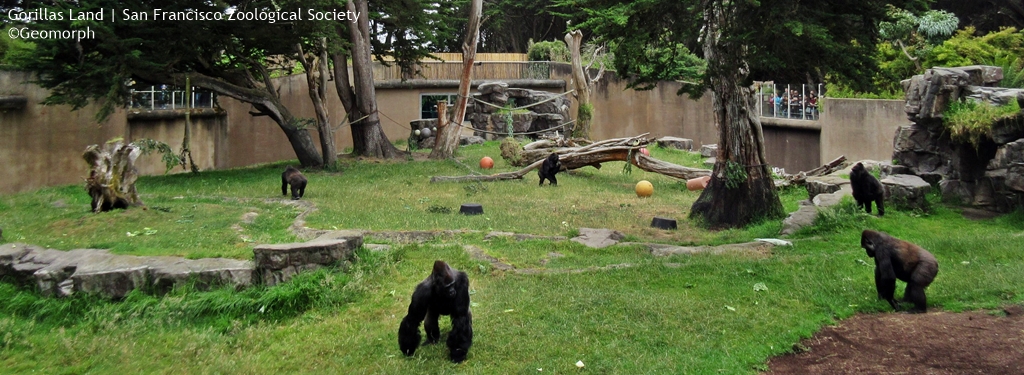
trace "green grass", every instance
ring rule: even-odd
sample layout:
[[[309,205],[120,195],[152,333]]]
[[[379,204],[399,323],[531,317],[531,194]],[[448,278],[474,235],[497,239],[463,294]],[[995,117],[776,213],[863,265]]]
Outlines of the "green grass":
[[[815,227],[796,234],[793,247],[777,247],[769,257],[737,254],[654,257],[631,245],[592,250],[571,242],[486,240],[481,232],[423,244],[396,246],[387,252],[359,251],[359,260],[350,270],[319,271],[278,287],[200,293],[185,287],[162,298],[136,294],[117,304],[86,297],[49,299],[6,285],[0,291],[0,373],[209,373],[496,374],[585,372],[614,374],[623,373],[752,374],[764,369],[766,358],[787,352],[799,339],[854,313],[890,312],[888,304],[875,299],[872,264],[858,244],[861,229],[881,230],[929,249],[940,262],[940,273],[927,293],[932,308],[954,311],[992,308],[1024,301],[1024,211],[985,221],[970,221],[934,198],[929,213],[890,210],[881,219],[842,206]],[[741,230],[710,232],[692,227],[684,216],[697,193],[678,188],[672,180],[633,169],[632,175],[621,175],[621,164],[559,177],[560,186],[537,188],[535,179],[479,184],[428,184],[429,175],[458,175],[469,171],[454,162],[373,162],[348,160],[341,173],[311,173],[307,200],[318,206],[306,224],[316,228],[405,229],[471,229],[566,235],[584,225],[624,230],[632,240],[690,244],[726,243],[775,236],[781,224],[769,221]],[[277,202],[279,166],[143,179],[139,188],[151,209],[93,215],[79,186],[0,197],[5,239],[69,248],[106,243],[125,253],[250,255],[252,243],[241,241],[231,226],[246,212],[258,212],[255,223],[243,225],[244,233],[265,242],[293,241],[285,229],[298,211]],[[423,347],[408,359],[397,348],[397,326],[406,312],[412,288],[428,274],[434,259],[443,259],[470,274],[475,338],[466,363],[450,364],[443,344]],[[489,264],[469,258],[461,245],[473,245],[515,267],[553,271],[534,275],[495,272]],[[431,205],[452,206],[465,201],[484,203],[486,216],[427,213]],[[655,213],[680,218],[680,230],[662,233],[646,229]],[[473,166],[482,155],[496,155],[496,143],[461,149],[465,164]],[[653,181],[656,191],[652,200],[637,199],[631,188],[639,178]],[[693,165],[700,161],[680,152],[654,148],[655,157]],[[807,192],[789,188],[782,193],[785,210],[794,211]],[[556,272],[625,264],[626,268],[569,273]],[[154,234],[128,237],[124,231],[156,230]],[[498,170],[513,170],[498,158]],[[442,317],[442,332],[448,332],[448,320]],[[201,249],[179,244],[204,243]]]

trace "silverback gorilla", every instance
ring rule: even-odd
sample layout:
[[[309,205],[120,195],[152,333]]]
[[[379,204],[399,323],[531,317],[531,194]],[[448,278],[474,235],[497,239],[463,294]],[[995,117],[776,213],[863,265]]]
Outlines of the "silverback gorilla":
[[[292,166],[288,166],[282,174],[282,195],[287,195],[287,189],[289,185],[291,186],[292,200],[299,200],[304,194],[304,190],[307,184],[307,180],[301,172]]]
[[[862,163],[857,163],[852,169],[850,176],[851,186],[853,191],[853,195],[858,207],[864,207],[869,215],[872,211],[872,201],[876,204],[879,216],[884,216],[884,190],[882,184],[872,175],[868,172]]]
[[[926,312],[927,306],[925,290],[936,277],[938,270],[938,264],[933,255],[919,246],[912,243],[895,238],[885,233],[871,230],[864,230],[862,234],[861,245],[866,251],[868,256],[875,258],[875,278],[876,288],[879,298],[888,301],[894,309],[899,310],[898,303],[894,300],[895,283],[896,279],[906,282],[906,288],[904,294],[904,301],[915,303],[910,313],[921,313]]]
[[[543,185],[545,179],[549,180],[551,185],[557,185],[556,173],[558,173],[561,168],[561,164],[558,155],[553,152],[542,164],[538,173],[540,180],[539,185]]]
[[[407,315],[403,318],[398,333],[399,349],[407,356],[413,355],[420,343],[419,324],[425,317],[426,344],[437,343],[441,337],[438,322],[439,315],[447,315],[451,317],[452,328],[447,337],[447,345],[450,351],[450,359],[457,364],[465,360],[473,338],[469,291],[469,280],[466,273],[452,268],[442,260],[436,260],[431,275],[417,285],[412,296]]]

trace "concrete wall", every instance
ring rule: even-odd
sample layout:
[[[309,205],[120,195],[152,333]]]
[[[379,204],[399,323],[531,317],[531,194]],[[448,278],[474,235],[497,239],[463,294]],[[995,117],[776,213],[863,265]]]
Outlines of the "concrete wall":
[[[0,95],[23,95],[29,100],[25,108],[0,111],[0,194],[31,190],[41,187],[81,182],[87,171],[81,155],[86,146],[119,137],[129,140],[151,138],[168,143],[175,150],[179,150],[183,132],[183,117],[142,116],[122,110],[116,111],[105,124],[97,124],[93,118],[98,107],[92,105],[74,112],[68,106],[44,106],[37,104],[46,97],[48,91],[29,83],[30,75],[18,72],[0,72]],[[898,100],[827,99],[823,101],[820,121],[789,120],[762,118],[767,154],[770,163],[792,172],[812,169],[840,155],[852,160],[868,159],[889,160],[892,154],[892,138],[896,128],[908,122],[903,113],[903,102]],[[632,136],[649,132],[651,137],[672,136],[694,139],[696,146],[717,143],[718,134],[711,109],[711,94],[696,101],[676,94],[680,84],[666,81],[653,90],[641,91],[626,89],[627,82],[609,72],[596,87],[591,97],[595,108],[592,138],[601,139]],[[227,97],[218,97],[222,112],[193,116],[192,150],[194,158],[201,169],[224,169],[297,158],[279,126],[268,118],[248,115],[252,106]],[[408,138],[409,122],[420,117],[420,94],[454,93],[457,87],[441,85],[434,88],[378,88],[377,96],[382,127],[391,141]],[[303,75],[278,78],[283,103],[296,117],[313,118],[314,114]],[[165,169],[158,154],[139,158],[139,169],[144,174],[163,174]],[[328,97],[329,116],[333,123],[340,123],[345,114],[332,84]],[[336,129],[335,140],[339,151],[352,146],[351,131],[347,125]],[[570,67],[566,64],[552,64],[550,79],[570,81]],[[309,129],[315,144],[320,144],[315,129]],[[563,92],[567,89],[540,88],[552,92]],[[575,100],[570,114],[576,115]],[[180,167],[171,173],[184,172]]]
[[[892,161],[893,150],[893,140],[896,130],[899,126],[911,124],[904,112],[904,100],[844,99],[836,99],[828,98],[822,102],[821,123],[821,157],[822,163],[830,161],[843,154],[851,161],[866,160]]]
[[[20,109],[0,110],[0,194],[32,190],[47,186],[83,183],[89,169],[81,157],[87,145],[103,143],[115,137],[123,137],[128,129],[124,110],[115,111],[105,123],[97,123],[95,116],[99,107],[93,104],[74,112],[70,106],[46,106],[38,104],[47,97],[48,91],[38,86],[26,83],[33,79],[28,73],[2,71],[0,75],[0,95],[14,95],[27,97],[27,105]]]

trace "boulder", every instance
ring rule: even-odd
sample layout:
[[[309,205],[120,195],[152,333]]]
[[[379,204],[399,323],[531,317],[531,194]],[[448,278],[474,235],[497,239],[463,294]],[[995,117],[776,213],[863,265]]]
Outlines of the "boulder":
[[[463,135],[460,139],[460,145],[473,145],[482,144],[486,141],[481,137],[475,136],[467,136]]]
[[[706,145],[702,145],[700,149],[701,156],[705,158],[716,157],[717,155],[717,144],[710,144]]]
[[[620,232],[614,230],[606,229],[580,228],[580,232],[578,236],[570,239],[571,241],[579,243],[592,248],[602,248],[614,245],[626,237]]]
[[[931,191],[931,185],[920,177],[912,175],[893,175],[880,180],[885,191],[886,201],[896,206],[913,209],[928,210],[928,204],[926,197],[927,193]]]
[[[345,239],[337,239],[319,238],[312,241],[302,243],[272,244],[259,245],[254,248],[254,261],[261,280],[265,285],[275,285],[289,280],[296,274],[302,271],[312,270],[350,260],[356,248],[355,244]]]
[[[505,93],[508,88],[508,84],[504,82],[487,82],[479,85],[477,89],[480,94],[484,95],[488,95],[494,93]]]
[[[688,151],[692,150],[693,146],[693,140],[689,139],[674,137],[662,137],[657,139],[657,146],[665,148],[671,148]]]
[[[850,182],[848,178],[845,178],[834,175],[827,175],[825,176],[816,176],[808,177],[805,182],[805,186],[808,192],[809,199],[813,199],[820,194],[827,194],[839,191],[844,186],[849,186]]]
[[[781,235],[789,235],[794,233],[804,227],[812,225],[818,214],[818,209],[810,200],[800,201],[800,206],[798,210],[790,214],[783,222],[783,227],[781,231]]]

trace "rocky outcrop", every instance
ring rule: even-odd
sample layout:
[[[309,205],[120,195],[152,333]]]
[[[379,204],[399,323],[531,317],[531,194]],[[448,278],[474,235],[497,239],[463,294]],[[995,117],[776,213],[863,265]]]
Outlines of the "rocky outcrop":
[[[656,140],[658,146],[665,148],[672,148],[680,150],[691,151],[693,147],[693,140],[684,138],[672,137],[665,136],[667,137],[661,137]]]
[[[928,210],[928,202],[925,196],[931,191],[932,187],[928,182],[917,176],[901,174],[885,177],[881,181],[885,192],[885,201],[893,206],[910,209]]]
[[[36,287],[43,294],[49,296],[66,296],[76,293],[93,294],[115,299],[122,298],[135,289],[161,295],[183,285],[192,285],[200,290],[228,286],[240,289],[260,282],[271,285],[286,281],[298,272],[350,261],[354,250],[362,246],[363,239],[361,232],[345,231],[329,232],[310,242],[291,244],[257,246],[254,252],[256,261],[218,258],[194,259],[160,256],[152,257],[112,254],[102,249],[80,249],[65,251],[15,243],[0,245],[0,278],[6,278],[23,285]]]
[[[513,132],[522,133],[535,140],[543,134],[558,132],[564,134],[571,130],[569,111],[570,105],[569,99],[564,95],[543,91],[520,88],[511,88],[505,82],[491,82],[479,85],[477,93],[473,95],[467,107],[466,118],[475,130],[474,135],[490,140],[504,137],[507,133],[510,119]],[[510,114],[506,108],[514,110]]]
[[[970,66],[957,68],[934,68],[903,82],[906,93],[905,112],[913,123],[897,129],[894,139],[894,160],[901,170],[892,172],[913,174],[940,188],[944,200],[962,203],[998,212],[1008,212],[1024,205],[1024,157],[1021,152],[1024,145],[1024,113],[996,122],[987,135],[975,145],[952,139],[942,123],[943,113],[956,100],[974,100],[1001,106],[1014,100],[1024,105],[1024,90],[992,87],[1002,79],[1002,68],[986,66]]]
[[[231,286],[242,288],[252,285],[254,270],[252,262],[232,259],[201,259],[193,260],[176,257],[146,257],[110,254],[107,250],[93,249],[81,249],[66,251],[47,249],[36,246],[14,243],[0,245],[0,277],[7,277],[21,284],[36,286],[44,296],[65,296],[79,292],[95,294],[110,298],[121,298],[136,289],[157,293],[165,293],[175,287],[191,283],[201,290],[219,286]]]

